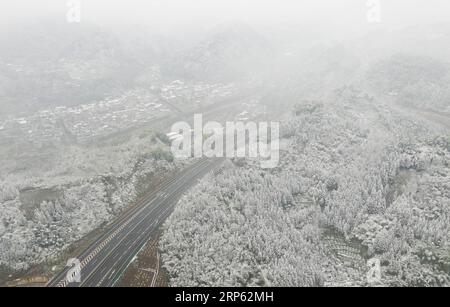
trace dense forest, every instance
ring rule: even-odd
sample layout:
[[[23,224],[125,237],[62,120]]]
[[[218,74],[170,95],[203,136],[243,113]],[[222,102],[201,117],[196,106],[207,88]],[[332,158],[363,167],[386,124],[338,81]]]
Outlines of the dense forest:
[[[161,243],[165,264],[174,286],[339,286],[345,285],[366,286],[366,261],[377,257],[382,263],[382,284],[393,286],[449,286],[449,252],[450,232],[449,182],[450,140],[447,134],[428,128],[424,123],[398,113],[369,94],[347,87],[336,91],[327,101],[305,101],[296,105],[292,113],[283,120],[284,145],[280,166],[274,170],[262,170],[251,160],[230,162],[217,173],[207,178],[182,200],[166,224],[166,229]]]

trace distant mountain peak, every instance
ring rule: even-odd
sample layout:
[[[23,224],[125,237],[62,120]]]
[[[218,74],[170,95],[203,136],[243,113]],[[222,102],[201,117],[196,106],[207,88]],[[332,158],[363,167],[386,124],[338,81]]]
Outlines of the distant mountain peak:
[[[183,60],[183,66],[187,74],[192,77],[198,77],[210,79],[225,79],[241,77],[264,65],[270,58],[272,48],[270,43],[258,32],[251,27],[243,23],[223,23],[212,29],[200,43],[192,49]]]

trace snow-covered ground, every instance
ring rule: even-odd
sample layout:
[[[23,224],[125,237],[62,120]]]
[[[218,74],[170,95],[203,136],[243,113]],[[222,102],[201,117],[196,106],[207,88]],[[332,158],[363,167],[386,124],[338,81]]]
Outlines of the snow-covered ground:
[[[382,278],[378,284],[404,286],[429,286],[450,285],[449,267],[450,235],[450,138],[427,128],[421,121],[396,113],[389,106],[350,88],[345,88],[327,101],[298,103],[293,114],[284,118],[282,132],[289,145],[284,148],[278,169],[264,171],[248,162],[230,163],[219,172],[210,176],[180,201],[174,213],[167,221],[161,243],[164,263],[173,286],[367,286],[367,261],[374,258],[380,260]]]
[[[55,259],[66,248],[103,224],[110,221],[127,206],[131,204],[147,185],[151,185],[153,179],[158,180],[161,175],[175,169],[177,165],[173,160],[167,146],[159,141],[154,133],[142,132],[119,144],[113,142],[94,147],[68,146],[58,150],[56,155],[50,164],[34,165],[28,169],[5,173],[0,176],[0,265],[16,270],[24,270],[32,265]]]

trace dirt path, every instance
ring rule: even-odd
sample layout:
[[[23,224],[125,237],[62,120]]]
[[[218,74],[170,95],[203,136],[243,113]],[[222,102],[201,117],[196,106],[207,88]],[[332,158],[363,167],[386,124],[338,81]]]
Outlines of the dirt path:
[[[394,110],[398,111],[401,114],[405,114],[418,119],[423,120],[429,123],[437,126],[440,128],[444,128],[444,130],[450,129],[450,114],[441,113],[434,111],[425,109],[421,109],[412,107],[408,107],[393,103],[392,104]]]
[[[434,123],[437,123],[450,129],[450,116],[433,111],[427,110],[416,109],[412,109],[414,113],[421,117],[431,121]]]

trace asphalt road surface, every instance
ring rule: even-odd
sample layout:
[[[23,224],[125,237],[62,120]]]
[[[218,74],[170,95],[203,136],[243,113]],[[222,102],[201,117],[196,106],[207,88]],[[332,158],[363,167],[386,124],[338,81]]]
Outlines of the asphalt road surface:
[[[125,213],[109,226],[107,231],[78,257],[79,263],[71,267],[67,267],[50,281],[47,286],[52,287],[112,287],[119,281],[122,275],[142,248],[144,248],[151,236],[156,234],[159,228],[173,210],[178,200],[188,189],[194,185],[207,173],[222,163],[224,159],[202,159],[187,168],[162,184],[153,192],[145,197],[131,210]],[[80,282],[76,282],[76,277],[80,272]]]

